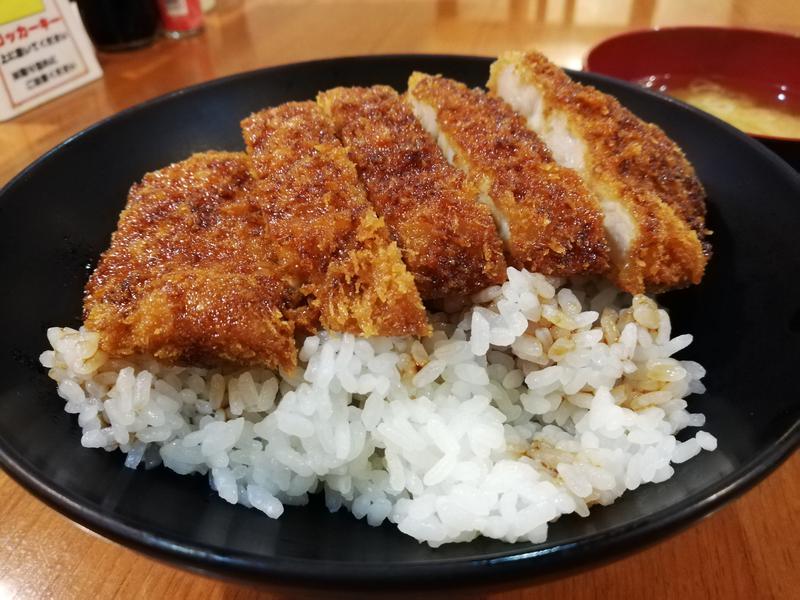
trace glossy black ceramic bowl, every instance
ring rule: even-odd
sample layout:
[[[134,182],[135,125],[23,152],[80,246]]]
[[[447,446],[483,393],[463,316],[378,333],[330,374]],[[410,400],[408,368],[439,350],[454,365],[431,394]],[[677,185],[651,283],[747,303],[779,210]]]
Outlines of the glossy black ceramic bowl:
[[[646,485],[586,518],[567,517],[552,525],[547,543],[513,545],[484,539],[432,549],[401,534],[390,524],[375,529],[345,513],[329,514],[318,499],[307,507],[289,507],[278,521],[217,498],[204,477],[183,477],[166,470],[125,470],[121,454],[81,448],[77,420],[67,413],[36,357],[46,348],[45,329],[54,325],[79,325],[82,289],[92,264],[107,245],[129,186],[145,173],[204,149],[242,149],[238,121],[252,111],[289,100],[309,99],[319,90],[339,85],[390,84],[402,90],[412,69],[442,73],[475,86],[486,81],[489,59],[445,56],[392,56],[337,59],[271,68],[207,83],[154,100],[105,120],[54,149],[15,178],[1,193],[0,279],[6,287],[0,298],[3,332],[0,342],[0,461],[9,474],[50,505],[88,528],[150,555],[205,572],[281,585],[338,589],[380,587],[386,589],[524,582],[622,555],[678,531],[754,485],[794,449],[800,440],[800,406],[795,378],[800,347],[800,254],[795,233],[800,229],[800,177],[765,148],[729,126],[673,100],[600,76],[573,72],[574,77],[610,93],[644,119],[657,123],[682,146],[708,190],[714,256],[702,285],[663,296],[677,332],[692,332],[696,341],[684,354],[707,367],[707,394],[691,398],[691,409],[707,414],[707,429],[719,439],[719,449],[677,466],[675,476],[659,486]]]

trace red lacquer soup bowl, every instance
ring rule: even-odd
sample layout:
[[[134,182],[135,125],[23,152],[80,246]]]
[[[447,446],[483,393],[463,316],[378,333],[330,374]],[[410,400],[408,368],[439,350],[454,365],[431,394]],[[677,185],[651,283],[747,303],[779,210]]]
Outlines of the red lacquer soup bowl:
[[[792,112],[800,115],[800,36],[775,32],[733,28],[705,27],[673,27],[630,32],[610,38],[595,46],[589,53],[585,62],[586,70],[638,83],[653,90],[668,93],[700,80],[713,82],[736,92],[745,94],[764,106]],[[796,167],[800,166],[800,136],[782,135],[767,135],[748,131],[782,156]]]

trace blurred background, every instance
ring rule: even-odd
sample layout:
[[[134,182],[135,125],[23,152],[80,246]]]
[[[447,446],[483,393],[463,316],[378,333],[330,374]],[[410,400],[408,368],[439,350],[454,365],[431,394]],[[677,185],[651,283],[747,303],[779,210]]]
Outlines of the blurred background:
[[[196,83],[242,71],[287,62],[342,55],[412,52],[476,54],[493,55],[508,49],[537,48],[563,67],[580,68],[588,49],[605,38],[627,30],[689,24],[737,26],[792,32],[800,32],[800,13],[795,2],[772,0],[757,2],[745,0],[411,0],[78,0],[88,31],[100,48],[99,57],[105,77],[0,126],[0,185],[4,183],[37,156],[61,140],[100,119],[139,102]],[[128,26],[145,32],[141,46],[123,51],[103,51],[114,44],[114,36],[101,31],[120,18],[107,16],[111,8],[128,17]],[[170,7],[177,15],[193,11],[192,4],[203,5],[207,11],[196,18],[169,17]],[[163,34],[165,15],[173,28],[168,35]],[[174,31],[175,23],[185,26],[184,31]],[[154,31],[148,36],[149,19]]]

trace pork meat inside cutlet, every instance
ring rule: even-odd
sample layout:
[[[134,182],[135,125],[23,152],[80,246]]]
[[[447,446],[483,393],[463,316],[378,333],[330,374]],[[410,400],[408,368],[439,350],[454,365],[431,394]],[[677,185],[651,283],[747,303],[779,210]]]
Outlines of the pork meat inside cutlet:
[[[492,65],[488,87],[492,93],[506,100],[546,142],[558,162],[577,171],[600,199],[612,248],[613,278],[620,287],[631,292],[679,287],[699,282],[703,274],[710,249],[705,239],[705,193],[692,168],[679,148],[657,126],[643,122],[612,97],[593,88],[576,83],[539,53],[509,52]]]
[[[463,170],[482,193],[482,198],[492,209],[511,264],[544,274],[561,276],[604,272],[608,267],[608,248],[603,231],[601,214],[595,199],[575,173],[558,165],[538,137],[526,127],[523,119],[501,100],[447,78],[416,73],[410,77],[408,97],[415,113],[423,126],[438,142],[448,159]]]
[[[462,173],[447,162],[436,144],[416,120],[408,104],[390,87],[376,86],[369,88],[338,88],[319,94],[318,103],[331,120],[358,171],[374,210],[385,220],[393,238],[401,248],[406,265],[412,274],[423,299],[433,299],[456,295],[469,295],[489,286],[504,281],[506,268],[501,241],[498,237],[490,210],[477,201],[478,193],[475,187],[469,184]]]
[[[168,363],[205,364],[227,363],[291,367],[297,362],[293,323],[284,315],[303,300],[294,286],[287,284],[276,267],[266,217],[248,191],[251,182],[246,155],[242,153],[207,152],[145,175],[141,182],[133,186],[108,250],[103,254],[86,287],[84,305],[85,326],[101,335],[101,348],[114,356],[149,354]]]
[[[294,316],[299,326],[313,330],[317,317],[325,329],[369,336],[427,335],[430,331],[425,311],[411,274],[407,271],[398,248],[390,239],[386,226],[369,205],[355,168],[328,121],[314,102],[292,102],[254,114],[241,123],[255,183],[254,189],[270,223],[269,236],[282,253],[276,257],[282,269],[293,277],[309,300],[304,310]]]

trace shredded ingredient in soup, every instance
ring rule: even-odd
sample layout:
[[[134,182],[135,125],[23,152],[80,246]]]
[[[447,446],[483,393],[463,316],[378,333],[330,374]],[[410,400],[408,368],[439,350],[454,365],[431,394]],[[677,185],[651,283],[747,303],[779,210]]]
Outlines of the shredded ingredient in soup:
[[[687,86],[669,90],[669,94],[712,114],[742,130],[752,134],[782,137],[800,137],[800,113],[785,108],[770,106],[769,101],[760,101],[747,94],[727,88],[717,83],[704,79],[696,79]]]

